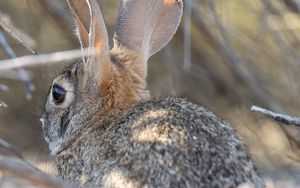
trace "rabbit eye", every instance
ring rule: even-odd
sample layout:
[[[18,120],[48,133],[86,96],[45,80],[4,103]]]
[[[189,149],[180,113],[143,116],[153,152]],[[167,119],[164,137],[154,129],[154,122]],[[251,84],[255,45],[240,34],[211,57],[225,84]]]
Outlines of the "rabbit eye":
[[[52,91],[52,95],[54,103],[57,105],[58,105],[64,102],[66,93],[65,89],[64,89],[61,87],[57,85],[53,85]]]

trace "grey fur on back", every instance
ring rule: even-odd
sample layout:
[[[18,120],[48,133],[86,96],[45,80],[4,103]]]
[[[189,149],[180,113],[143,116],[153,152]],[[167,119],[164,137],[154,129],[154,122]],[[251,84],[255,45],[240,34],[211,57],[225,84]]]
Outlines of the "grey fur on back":
[[[116,113],[97,125],[91,124],[86,126],[74,133],[74,140],[69,140],[68,148],[59,153],[56,162],[59,174],[64,178],[77,181],[84,187],[190,187],[236,187],[244,182],[251,182],[257,187],[263,187],[262,181],[256,172],[247,149],[230,125],[202,107],[193,104],[184,99],[174,98],[163,98],[139,102],[124,113]]]

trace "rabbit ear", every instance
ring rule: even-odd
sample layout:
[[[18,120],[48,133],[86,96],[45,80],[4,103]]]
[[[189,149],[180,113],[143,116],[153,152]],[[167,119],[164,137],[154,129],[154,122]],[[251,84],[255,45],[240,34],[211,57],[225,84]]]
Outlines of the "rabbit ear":
[[[119,14],[115,30],[114,41],[114,45],[117,47],[124,47],[134,51],[142,56],[145,62],[151,56],[157,52],[166,45],[175,33],[179,25],[182,14],[183,8],[183,4],[182,0],[122,0],[121,5],[119,10]]]
[[[96,0],[67,0],[72,13],[75,18],[76,24],[78,31],[78,37],[82,48],[89,48],[88,52],[92,50],[97,50],[97,54],[100,54],[101,57],[105,56],[108,57],[109,55],[109,51],[108,38],[107,31],[105,25],[100,8]],[[88,57],[88,59],[83,61],[88,65],[87,68],[90,69],[96,68],[93,66],[101,62],[96,62],[95,57]],[[84,55],[90,55],[86,54]],[[96,67],[99,68],[101,67]]]

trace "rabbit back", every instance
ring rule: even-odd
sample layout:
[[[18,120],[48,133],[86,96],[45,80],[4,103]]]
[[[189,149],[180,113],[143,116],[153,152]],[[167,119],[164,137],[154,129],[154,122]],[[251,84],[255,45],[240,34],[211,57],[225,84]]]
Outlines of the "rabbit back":
[[[236,187],[242,183],[247,182],[253,183],[257,187],[262,187],[262,182],[256,171],[246,147],[229,124],[204,108],[191,103],[184,99],[174,98],[163,98],[139,102],[124,113],[115,113],[102,122],[89,122],[83,130],[78,130],[74,140],[70,140],[68,147],[59,154],[56,162],[59,174],[65,178],[76,181],[80,184],[89,187],[101,186],[108,187]]]

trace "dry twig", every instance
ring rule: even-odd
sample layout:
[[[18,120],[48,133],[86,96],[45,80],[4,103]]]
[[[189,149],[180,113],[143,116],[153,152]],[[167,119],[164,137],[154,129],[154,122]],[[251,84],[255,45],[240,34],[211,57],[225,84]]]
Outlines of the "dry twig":
[[[260,102],[273,107],[278,105],[274,103],[269,96],[268,92],[262,87],[258,80],[251,71],[248,66],[248,62],[239,54],[239,51],[232,47],[227,36],[227,32],[224,25],[219,19],[213,3],[210,1],[209,5],[211,16],[215,25],[216,25],[220,35],[219,37],[213,34],[210,27],[203,19],[201,16],[201,9],[197,9],[193,6],[192,12],[192,16],[193,20],[199,28],[203,33],[209,42],[217,52],[221,56],[231,72],[236,78],[247,85],[250,89],[253,94]]]
[[[87,50],[89,49],[85,49],[81,50],[73,50],[58,52],[36,55],[30,55],[7,60],[0,61],[0,72],[3,71],[13,69],[19,67],[30,67],[45,64],[51,64],[63,61],[68,61],[80,58],[84,57],[83,56],[83,54],[88,54],[88,52],[90,52],[89,56],[97,55],[97,51]]]
[[[72,19],[71,15],[69,11],[66,11],[67,5],[65,1],[53,0],[52,1],[46,0],[37,0],[38,3],[42,5],[41,6],[44,10],[42,11],[48,14],[54,21],[55,19],[55,24],[56,24],[60,27],[62,31],[70,31],[74,29],[72,24],[73,17]],[[63,33],[69,40],[74,46],[78,45],[78,42],[72,33],[68,32],[63,32]]]
[[[35,89],[35,87],[30,78],[29,73],[25,70],[21,68],[16,68],[16,72],[17,71],[20,78],[24,83],[25,92],[26,96],[27,99],[31,99],[31,94]],[[9,58],[13,58],[13,59],[17,57],[16,53],[13,50],[7,42],[1,31],[0,34],[0,43],[3,47],[5,52],[11,57]]]
[[[7,104],[2,101],[0,101],[0,108],[3,107],[7,107]]]
[[[185,70],[190,71],[191,69],[191,18],[193,1],[191,0],[187,0],[185,1],[184,22],[184,26],[183,30],[184,38],[183,36],[184,42],[184,46],[183,61],[183,65]]]
[[[16,148],[12,145],[6,141],[0,138],[0,148],[4,148],[3,149],[11,151],[12,153],[21,159],[25,159],[24,158],[17,148]]]
[[[272,118],[277,121],[285,124],[295,128],[300,128],[300,117],[292,116],[286,114],[282,114],[271,111],[260,107],[254,106],[252,106],[251,109],[251,111],[258,112],[263,114],[267,116]]]
[[[16,27],[15,25],[10,19],[7,15],[0,12],[0,26],[14,39],[27,49],[33,54],[37,53],[32,49],[36,46],[36,42],[28,35]]]
[[[68,184],[60,179],[36,170],[28,167],[14,160],[8,159],[1,156],[0,157],[0,170],[9,173],[22,179],[25,179],[29,181],[34,185],[56,188],[68,188],[75,187],[69,184]]]
[[[8,91],[9,89],[9,87],[3,84],[0,84],[0,91]]]

